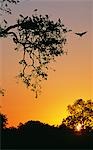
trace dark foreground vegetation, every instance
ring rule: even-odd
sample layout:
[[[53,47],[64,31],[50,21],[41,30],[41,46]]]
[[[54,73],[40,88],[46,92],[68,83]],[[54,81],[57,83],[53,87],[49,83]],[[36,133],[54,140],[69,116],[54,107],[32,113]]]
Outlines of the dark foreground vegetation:
[[[32,120],[25,123],[23,125],[21,122],[17,128],[13,127],[7,128],[7,122],[8,120],[5,114],[0,113],[1,131],[1,148],[4,149],[22,149],[45,148],[49,148],[74,149],[93,149],[93,104],[92,100],[89,100],[85,101],[81,99],[79,99],[75,101],[73,105],[69,105],[68,108],[69,114],[70,114],[67,118],[62,121],[61,125],[54,127],[56,126],[51,126],[47,124],[43,123],[42,123],[39,121],[32,121]]]
[[[84,129],[78,132],[71,130],[73,129],[68,128],[64,125],[63,124],[58,127],[51,126],[47,124],[42,123],[38,121],[29,121],[23,124],[21,124],[16,128],[13,127],[9,128],[2,128],[1,141],[1,148],[4,149],[19,149],[44,148],[61,148],[65,149],[70,148],[72,149],[77,148],[81,148],[85,149],[85,148],[89,149],[93,149],[93,130],[90,130],[90,128],[87,128],[85,131]]]

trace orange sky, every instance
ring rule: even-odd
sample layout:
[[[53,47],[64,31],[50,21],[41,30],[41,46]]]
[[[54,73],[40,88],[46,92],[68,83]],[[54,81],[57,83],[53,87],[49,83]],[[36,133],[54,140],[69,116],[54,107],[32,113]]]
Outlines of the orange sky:
[[[88,31],[88,32],[85,36],[81,38],[77,37],[74,33],[69,33],[68,38],[68,43],[67,47],[68,51],[68,55],[64,55],[60,58],[58,58],[56,63],[51,65],[57,70],[54,72],[50,69],[48,80],[42,83],[42,92],[38,99],[35,99],[34,94],[29,90],[27,90],[25,86],[21,83],[17,84],[15,77],[20,69],[20,67],[18,63],[20,58],[20,53],[13,50],[14,46],[10,38],[6,39],[0,39],[0,72],[1,72],[0,76],[1,86],[6,89],[5,97],[0,97],[1,104],[2,108],[2,112],[6,114],[8,118],[9,126],[17,126],[21,122],[25,122],[29,120],[39,120],[43,122],[56,125],[61,123],[62,119],[66,116],[67,112],[66,111],[67,105],[71,104],[77,99],[81,98],[85,100],[89,99],[93,99],[93,46],[92,42],[93,36],[93,0],[82,0],[70,1],[72,0],[60,1],[55,0],[49,1],[48,0],[42,1],[33,1],[27,0],[29,1],[24,1],[20,3],[20,4],[13,8],[13,15],[11,16],[6,15],[6,16],[10,23],[14,24],[14,23],[18,16],[18,14],[22,14],[28,15],[32,14],[34,9],[38,8],[40,14],[48,14],[51,18],[55,20],[60,17],[63,21],[65,25],[71,28],[73,32],[77,32]]]

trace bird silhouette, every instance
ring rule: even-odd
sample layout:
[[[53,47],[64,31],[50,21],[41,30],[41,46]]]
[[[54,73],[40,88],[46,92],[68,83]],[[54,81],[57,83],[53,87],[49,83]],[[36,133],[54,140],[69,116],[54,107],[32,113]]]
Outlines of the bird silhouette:
[[[77,35],[81,37],[88,32],[86,31],[84,32],[78,33],[74,33]]]
[[[37,11],[37,9],[34,9],[34,11]]]

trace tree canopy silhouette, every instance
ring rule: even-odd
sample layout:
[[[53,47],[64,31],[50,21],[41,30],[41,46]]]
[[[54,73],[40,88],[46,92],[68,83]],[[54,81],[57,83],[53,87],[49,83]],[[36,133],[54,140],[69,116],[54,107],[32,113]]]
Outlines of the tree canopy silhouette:
[[[71,129],[76,129],[76,127],[80,124],[82,129],[84,129],[88,128],[93,129],[93,104],[92,100],[90,100],[84,101],[83,99],[79,99],[75,101],[73,105],[68,105],[68,111],[70,115],[65,119],[63,119],[62,123],[66,125],[68,127],[73,128]]]
[[[45,15],[45,16],[37,14],[37,8],[32,15],[32,17],[26,16],[25,18],[24,16],[20,14],[15,24],[11,25],[10,26],[6,20],[2,21],[4,22],[0,25],[0,37],[4,38],[8,38],[8,36],[12,36],[11,37],[16,46],[15,50],[17,51],[20,50],[23,54],[23,56],[19,63],[22,67],[20,72],[19,73],[18,77],[25,83],[27,87],[31,87],[31,90],[35,92],[36,92],[36,98],[41,89],[41,83],[42,79],[47,80],[48,74],[49,64],[51,61],[55,61],[58,56],[62,56],[66,52],[64,48],[64,44],[65,45],[67,40],[66,35],[67,32],[71,31],[66,28],[62,22],[59,18],[56,22],[51,19],[50,19],[48,15]],[[12,3],[14,2],[12,1],[11,1]]]

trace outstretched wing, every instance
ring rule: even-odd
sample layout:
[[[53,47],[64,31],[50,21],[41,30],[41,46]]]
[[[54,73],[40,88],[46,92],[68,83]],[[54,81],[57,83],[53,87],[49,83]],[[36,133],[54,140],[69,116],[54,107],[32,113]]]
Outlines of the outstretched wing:
[[[80,36],[82,34],[80,33],[75,33],[75,34]]]
[[[83,34],[82,35],[86,34],[88,32],[86,31],[81,33]]]
[[[74,33],[77,35],[82,36],[88,32],[86,30],[85,32],[79,33]]]

